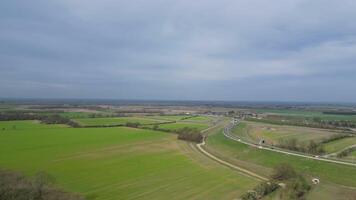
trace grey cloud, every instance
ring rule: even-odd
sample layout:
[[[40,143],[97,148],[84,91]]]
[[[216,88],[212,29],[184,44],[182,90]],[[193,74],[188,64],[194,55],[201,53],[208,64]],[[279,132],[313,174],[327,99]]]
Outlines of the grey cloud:
[[[214,1],[161,0],[145,1],[141,0],[129,1],[104,0],[100,1],[65,0],[48,1],[40,0],[31,1],[5,0],[0,3],[0,71],[2,75],[0,90],[2,97],[26,97],[86,97],[163,99],[188,99],[253,100],[257,98],[261,100],[333,100],[356,101],[356,95],[350,95],[348,91],[339,91],[336,98],[328,96],[329,93],[319,81],[335,82],[335,88],[348,84],[347,89],[355,89],[356,81],[352,74],[356,74],[356,48],[355,1],[348,0],[340,1],[303,0],[253,1],[232,0]]]

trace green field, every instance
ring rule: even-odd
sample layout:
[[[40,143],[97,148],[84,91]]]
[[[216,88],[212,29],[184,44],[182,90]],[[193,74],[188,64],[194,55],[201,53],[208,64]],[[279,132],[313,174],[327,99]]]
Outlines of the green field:
[[[179,121],[188,116],[182,115],[159,115],[157,116],[147,116],[148,118],[161,120],[168,121]]]
[[[258,142],[263,139],[268,144],[272,145],[276,145],[282,140],[296,139],[300,143],[306,143],[312,140],[319,142],[323,139],[327,138],[333,135],[338,134],[337,132],[328,131],[323,129],[318,129],[305,127],[287,126],[271,125],[271,124],[252,122],[242,122],[239,126],[235,127],[232,132],[237,135],[243,138],[253,142]]]
[[[181,120],[183,121],[187,121],[202,122],[209,122],[210,118],[205,116],[193,116],[193,117],[186,119]]]
[[[321,195],[328,196],[324,199],[349,199],[345,196],[339,196],[342,195],[356,195],[356,189],[352,189],[346,190],[347,187],[356,187],[356,167],[340,165],[331,163],[327,163],[320,161],[311,160],[306,158],[302,158],[254,148],[225,138],[221,132],[210,136],[209,135],[207,142],[207,150],[214,154],[239,166],[265,176],[271,173],[273,168],[279,164],[284,163],[289,163],[300,172],[309,177],[316,177],[320,178],[322,184],[314,190],[311,194],[314,197],[309,199],[321,199]],[[331,190],[323,190],[327,194],[318,192],[319,188],[327,188]],[[244,128],[239,129],[243,130]]]
[[[161,132],[122,127],[110,128],[39,128],[33,128],[33,122],[27,123],[27,127],[20,121],[18,125],[24,128],[12,131],[5,131],[0,134],[0,167],[22,172],[30,176],[41,170],[45,171],[55,178],[58,186],[68,191],[78,192],[86,196],[90,199],[102,200],[117,199],[234,199],[242,193],[256,185],[258,181],[242,175],[207,158],[201,154],[188,143],[176,139],[174,135]],[[11,126],[14,122],[3,122],[2,126]]]
[[[159,128],[162,129],[173,131],[173,132],[179,129],[181,129],[185,127],[194,128],[195,128],[201,131],[209,127],[209,125],[208,124],[194,123],[168,123],[170,124],[165,124],[159,125]]]
[[[327,143],[323,145],[324,148],[327,153],[333,153],[341,151],[346,148],[353,145],[356,145],[356,137],[347,137],[349,138],[345,138],[338,140]]]
[[[164,122],[166,121],[160,120],[147,118],[139,117],[118,117],[116,118],[89,118],[75,119],[75,121],[84,126],[90,126],[109,125],[123,125],[129,122],[137,122],[143,125],[146,124],[150,124]]]

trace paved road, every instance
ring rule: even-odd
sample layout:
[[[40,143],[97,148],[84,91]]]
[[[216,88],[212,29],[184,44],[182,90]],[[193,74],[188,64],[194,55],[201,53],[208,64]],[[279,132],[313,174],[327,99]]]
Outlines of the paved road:
[[[333,160],[325,158],[316,157],[303,154],[286,151],[269,147],[263,146],[246,141],[245,141],[240,138],[236,136],[231,135],[230,130],[231,130],[233,126],[237,125],[240,123],[235,124],[231,123],[226,127],[225,126],[223,133],[225,137],[238,142],[254,147],[265,150],[276,152],[284,154],[289,155],[306,158],[316,160],[332,163],[341,164],[343,165],[354,166],[356,167],[356,164],[347,162]]]

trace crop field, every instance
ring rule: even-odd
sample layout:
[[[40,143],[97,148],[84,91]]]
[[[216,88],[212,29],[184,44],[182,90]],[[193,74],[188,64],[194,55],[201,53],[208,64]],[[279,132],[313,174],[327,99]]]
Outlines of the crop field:
[[[333,153],[341,151],[346,148],[353,145],[356,145],[356,137],[347,137],[349,138],[345,138],[338,140],[327,143],[323,145],[324,148],[327,153]]]
[[[272,168],[281,163],[290,163],[299,171],[309,177],[317,177],[321,179],[321,184],[315,187],[310,194],[310,199],[322,199],[326,200],[341,199],[350,199],[350,196],[356,196],[356,167],[346,166],[318,161],[272,152],[251,147],[225,138],[221,132],[208,137],[206,149],[212,153],[239,166],[259,174],[266,175],[271,174]]]
[[[271,144],[276,145],[282,140],[295,139],[299,142],[303,143],[308,141],[313,140],[317,142],[325,138],[326,138],[339,133],[321,129],[309,128],[305,127],[285,126],[281,126],[268,124],[264,123],[248,122],[243,122],[233,130],[233,133],[241,137],[249,140],[254,142],[258,142],[263,139],[267,144]]]
[[[39,171],[45,171],[56,179],[56,185],[68,191],[78,192],[90,199],[102,200],[131,199],[232,199],[259,183],[254,179],[242,175],[209,159],[202,155],[188,143],[179,140],[173,135],[161,132],[122,127],[108,128],[82,128],[78,129],[72,128],[32,128],[32,123],[27,129],[20,129],[12,131],[5,131],[0,134],[0,168],[9,169],[22,172],[29,176],[33,175]],[[2,126],[12,126],[14,122],[3,122]],[[25,122],[19,122],[18,127]]]
[[[118,117],[116,118],[89,118],[75,119],[75,121],[84,126],[88,126],[105,125],[121,125],[125,124],[129,122],[137,122],[144,125],[144,124],[148,124],[164,122],[166,121],[160,120],[147,118],[139,117]]]
[[[182,128],[187,127],[191,128],[195,128],[201,131],[209,127],[209,125],[208,124],[194,123],[185,123],[181,122],[180,124],[179,122],[177,123],[163,124],[159,125],[159,128],[168,130],[175,131]]]

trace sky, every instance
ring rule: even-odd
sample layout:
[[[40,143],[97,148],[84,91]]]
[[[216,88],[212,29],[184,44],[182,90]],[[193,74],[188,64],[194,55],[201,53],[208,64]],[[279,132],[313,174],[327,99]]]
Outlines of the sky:
[[[13,98],[83,98],[185,100],[269,101],[311,101],[334,102],[356,102],[356,0],[350,0],[217,0],[82,0],[0,0],[0,97]]]

